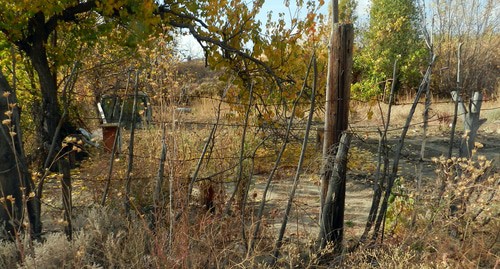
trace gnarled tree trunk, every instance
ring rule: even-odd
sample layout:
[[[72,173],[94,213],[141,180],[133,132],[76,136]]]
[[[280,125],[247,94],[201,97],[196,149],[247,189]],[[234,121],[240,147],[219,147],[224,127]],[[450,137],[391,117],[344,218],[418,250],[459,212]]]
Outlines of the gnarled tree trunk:
[[[20,112],[18,107],[13,105],[17,103],[16,95],[1,71],[0,72],[0,120],[2,123],[0,126],[0,199],[3,198],[0,204],[0,225],[4,227],[8,236],[13,236],[15,232],[19,231],[24,209],[24,205],[26,205],[31,226],[31,232],[36,236],[40,234],[41,228],[39,205],[39,200],[31,195],[34,186],[29,173],[22,147],[20,123]],[[27,200],[23,201],[22,191],[23,191]]]
[[[20,49],[28,56],[37,74],[39,80],[42,99],[41,110],[41,117],[40,122],[35,123],[40,127],[41,134],[39,134],[39,144],[44,146],[44,150],[43,159],[48,158],[50,159],[54,156],[46,156],[49,148],[56,133],[57,126],[61,118],[61,112],[59,106],[56,80],[49,64],[47,55],[46,44],[49,33],[46,33],[45,26],[45,19],[43,15],[36,14],[31,20],[32,30],[31,39],[22,41],[17,44]],[[61,139],[55,138],[56,145],[60,145]]]

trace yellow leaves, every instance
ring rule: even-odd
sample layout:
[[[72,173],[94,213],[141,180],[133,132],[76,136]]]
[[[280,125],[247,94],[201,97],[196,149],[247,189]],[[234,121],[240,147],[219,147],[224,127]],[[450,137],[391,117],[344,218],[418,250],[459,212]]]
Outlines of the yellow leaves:
[[[356,170],[371,173],[375,171],[376,167],[373,161],[372,161],[374,157],[372,153],[366,150],[358,148],[359,147],[352,147],[349,151],[348,165],[348,169],[352,170]]]
[[[371,120],[373,117],[374,113],[371,109],[367,112],[367,116],[368,120]]]
[[[372,99],[368,102],[369,108],[369,109],[366,116],[367,116],[367,119],[370,120],[372,119],[374,114],[373,109],[374,106],[377,105],[377,100],[373,99]]]
[[[482,143],[476,142],[475,141],[474,146],[475,148],[480,149],[484,147],[484,145]]]

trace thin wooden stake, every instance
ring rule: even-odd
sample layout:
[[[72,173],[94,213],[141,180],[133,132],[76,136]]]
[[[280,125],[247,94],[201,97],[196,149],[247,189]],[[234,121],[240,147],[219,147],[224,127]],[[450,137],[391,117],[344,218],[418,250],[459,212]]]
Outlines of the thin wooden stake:
[[[220,101],[218,105],[216,120],[216,122],[214,123],[208,138],[205,144],[203,149],[192,177],[189,183],[187,196],[186,203],[186,210],[188,209],[192,193],[193,188],[198,176],[198,174],[201,168],[206,153],[210,144],[213,140],[215,136],[216,131],[219,124],[221,112],[221,106],[227,92],[230,89],[231,85],[229,82],[228,85],[224,92],[223,96]]]
[[[401,152],[403,148],[406,135],[409,129],[410,124],[414,114],[419,100],[426,87],[436,56],[434,56],[429,64],[429,65],[420,85],[411,108],[402,132],[393,162],[392,171],[389,177],[384,197],[376,223],[374,232],[373,239],[377,239],[380,231],[380,227],[381,227],[386,215],[388,206],[388,201],[395,181],[397,177],[399,163],[401,156]],[[382,229],[382,239],[384,232]]]
[[[458,116],[459,104],[461,102],[460,95],[461,83],[460,79],[460,75],[461,69],[460,71],[461,63],[461,50],[463,43],[459,43],[458,48],[457,55],[458,59],[457,64],[457,80],[456,91],[455,90],[456,96],[457,97],[453,98],[453,94],[452,92],[452,96],[454,103],[454,113],[453,118],[450,135],[449,147],[448,152],[448,156],[447,154],[448,159],[452,157],[453,147],[457,121]]]
[[[298,186],[299,180],[302,173],[302,168],[305,157],[309,136],[311,126],[315,108],[316,82],[317,84],[317,72],[316,57],[314,54],[313,59],[313,71],[314,69],[313,83],[311,97],[311,102],[308,119],[307,123],[301,151],[295,175],[292,189],[288,200],[278,238],[275,245],[272,264],[274,265],[276,262],[279,254],[287,224],[289,215],[292,205],[296,190]]]
[[[423,175],[423,170],[425,154],[426,147],[427,141],[427,134],[428,128],[429,112],[431,104],[431,95],[430,86],[432,74],[432,70],[431,69],[428,78],[425,89],[425,105],[423,115],[423,129],[421,149],[419,162],[418,167],[417,176],[416,189],[415,204],[419,205],[421,186]],[[416,223],[417,213],[414,209],[411,220],[411,227],[414,228]],[[432,44],[431,42],[429,46],[430,48],[430,58],[433,59],[434,55]]]
[[[64,212],[64,218],[63,218],[65,222],[64,226],[64,230],[68,239],[68,240],[72,240],[72,187],[70,169],[70,164],[68,160],[63,157],[58,162],[59,169],[62,174],[61,183],[62,197],[62,201]]]
[[[231,206],[232,203],[236,194],[239,190],[242,179],[243,172],[243,168],[244,152],[246,135],[248,124],[249,117],[250,113],[250,110],[252,106],[253,98],[253,86],[254,88],[253,82],[250,86],[249,97],[249,102],[245,115],[243,130],[240,147],[240,152],[238,168],[238,173],[235,188],[230,198],[227,203],[224,212],[225,216],[229,213]]]
[[[371,206],[370,211],[366,225],[363,234],[360,239],[360,243],[364,243],[376,219],[379,206],[381,200],[382,192],[382,187],[387,175],[387,163],[385,160],[387,160],[387,134],[390,124],[392,107],[396,85],[397,75],[397,65],[398,59],[395,59],[393,67],[393,82],[391,86],[391,90],[389,98],[389,102],[387,115],[387,119],[384,124],[384,129],[381,133],[378,148],[378,159],[376,173],[376,180],[374,183],[374,193]],[[384,155],[384,169],[384,173],[381,173],[382,155]]]
[[[191,179],[188,186],[188,190],[185,207],[186,214],[189,215],[189,206],[192,193],[194,186],[194,184],[198,178],[198,174],[201,169],[204,159],[210,144],[211,144],[215,137],[216,131],[219,124],[221,113],[221,106],[224,99],[231,86],[232,81],[228,83],[228,84],[218,105],[217,112],[216,121],[213,126],[210,133],[208,138],[205,144],[199,159],[195,170]],[[190,243],[191,239],[189,236],[189,219],[186,224],[187,235],[188,239],[188,246]],[[189,249],[186,255],[186,263],[190,265],[190,254]]]
[[[177,148],[175,136],[176,124],[175,109],[172,109],[172,140],[171,144],[173,149],[172,156],[170,159],[170,164],[169,187],[169,223],[170,221],[169,230],[168,250],[170,254],[172,251],[175,220],[174,211],[174,181],[175,163],[174,161],[177,157]]]
[[[138,94],[138,80],[139,72],[137,69],[135,78],[134,95],[132,113],[132,122],[130,134],[128,158],[128,164],[126,174],[126,183],[125,190],[124,205],[125,213],[130,221],[131,216],[130,211],[130,200],[131,184],[132,178],[131,176],[133,168],[134,152],[135,129],[136,123],[137,98]]]
[[[245,247],[248,251],[249,247],[249,243],[247,239],[246,232],[246,230],[245,211],[248,199],[248,196],[251,184],[249,182],[246,187],[245,194],[241,210],[242,230],[242,238],[245,244]],[[249,176],[250,179],[254,178],[253,177],[254,172],[255,158],[258,150],[271,136],[272,135],[268,135],[260,142],[254,150],[252,154],[250,159],[251,161],[251,168]]]
[[[160,160],[159,165],[157,179],[156,183],[155,190],[153,197],[154,204],[157,209],[160,207],[163,201],[162,196],[162,189],[164,178],[164,166],[166,159],[166,126],[164,122],[162,122],[162,138],[161,142],[162,148],[160,156]],[[160,212],[155,212],[158,213]]]
[[[307,82],[309,75],[313,62],[314,57],[313,55],[309,64],[304,81],[302,88],[298,96],[295,100],[292,109],[291,116],[289,120],[283,144],[278,155],[274,165],[268,177],[261,201],[259,207],[258,214],[253,235],[247,255],[251,255],[254,249],[256,239],[259,233],[265,206],[267,194],[273,178],[276,171],[281,161],[284,152],[289,141],[288,140],[290,135],[291,129],[295,115],[296,108],[299,101],[306,88]]]
[[[108,193],[110,188],[115,156],[117,147],[118,145],[119,138],[121,134],[121,125],[123,114],[125,103],[123,101],[120,109],[120,113],[118,122],[117,133],[116,133],[111,152],[109,163],[108,173],[105,187],[101,201],[101,206],[104,206],[106,202],[107,196]],[[129,70],[125,92],[125,96],[127,95],[129,87],[130,82],[131,70]]]

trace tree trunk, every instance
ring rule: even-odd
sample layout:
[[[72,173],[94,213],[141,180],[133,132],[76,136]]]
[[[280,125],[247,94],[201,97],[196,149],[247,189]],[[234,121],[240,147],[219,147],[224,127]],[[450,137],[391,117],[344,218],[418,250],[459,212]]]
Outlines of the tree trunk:
[[[7,124],[8,117],[4,113],[10,110],[7,105],[13,102],[7,101],[7,97],[0,97],[0,119],[2,123],[0,127],[0,197],[3,200],[0,205],[0,224],[5,229],[0,236],[0,238],[13,237],[19,227],[22,213],[22,202],[20,186],[22,175],[20,172],[20,166],[16,160],[15,146],[12,142],[16,140],[9,134],[12,130],[12,123]],[[0,89],[0,93],[4,93],[4,89]],[[14,198],[15,200],[9,199],[8,197]],[[3,234],[5,231],[7,235]]]
[[[56,132],[57,126],[61,118],[61,113],[58,102],[57,86],[56,77],[53,73],[48,61],[48,57],[46,47],[49,35],[56,28],[47,28],[45,21],[45,16],[41,11],[32,16],[29,21],[28,33],[28,37],[15,43],[17,47],[27,55],[30,60],[32,65],[38,76],[42,100],[41,109],[40,113],[41,115],[40,121],[36,122],[37,128],[40,132],[38,137],[40,145],[42,145],[41,163],[47,158],[47,153]],[[56,145],[60,145],[62,140],[59,136],[55,139]]]
[[[28,212],[28,216],[31,226],[31,232],[35,237],[39,235],[41,231],[40,212],[40,204],[37,197],[30,197],[27,201],[23,201],[20,187],[24,187],[25,197],[29,197],[34,185],[27,167],[26,161],[22,147],[20,123],[20,112],[18,106],[9,107],[9,104],[15,104],[17,101],[15,93],[0,70],[0,123],[0,162],[0,197],[7,198],[10,194],[15,199],[13,203],[5,200],[5,206],[0,205],[0,225],[5,223],[5,229],[10,235],[17,230],[21,220],[23,209],[23,202],[26,202]],[[5,113],[8,111],[13,113],[9,116]],[[10,123],[2,122],[10,119]],[[10,96],[7,92],[11,93]]]
[[[52,143],[57,147],[61,144],[61,136],[55,137],[57,127],[61,118],[61,113],[59,108],[56,82],[50,68],[47,58],[47,52],[45,46],[43,23],[44,18],[43,14],[32,21],[36,30],[31,43],[19,43],[18,47],[27,54],[38,76],[42,98],[41,111],[41,116],[40,120],[36,122],[36,129],[40,132],[38,136],[38,144],[42,146],[39,158],[39,163],[52,163],[53,156],[47,156]],[[37,235],[41,233],[42,226],[39,217],[41,211],[41,205],[38,197],[36,197],[30,206],[28,203],[28,209],[31,209],[38,217],[34,217],[33,233]]]
[[[57,126],[61,118],[61,112],[59,106],[58,100],[57,87],[48,62],[46,49],[42,40],[40,39],[36,39],[31,46],[27,49],[25,51],[30,59],[34,68],[37,72],[41,89],[42,99],[42,115],[41,122],[36,123],[41,125],[42,134],[39,137],[41,143],[44,147],[44,151],[46,155],[56,131]],[[56,141],[55,145],[59,145],[62,140],[59,136],[55,141]],[[43,156],[52,159],[53,156]]]

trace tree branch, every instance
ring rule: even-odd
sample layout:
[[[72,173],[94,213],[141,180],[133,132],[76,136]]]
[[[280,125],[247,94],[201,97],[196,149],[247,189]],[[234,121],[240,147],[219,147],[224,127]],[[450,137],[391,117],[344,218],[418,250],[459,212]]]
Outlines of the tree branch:
[[[88,12],[97,6],[95,0],[89,0],[85,2],[79,2],[77,5],[71,6],[65,9],[60,13],[56,14],[49,18],[45,24],[45,34],[44,38],[47,39],[51,32],[54,31],[58,23],[61,21],[67,22],[76,21],[77,19],[76,15]]]
[[[263,68],[267,74],[271,76],[276,82],[279,88],[282,88],[282,83],[295,83],[294,79],[280,77],[276,73],[269,65],[249,54],[228,44],[227,41],[223,41],[210,37],[201,34],[196,30],[196,26],[199,26],[208,30],[209,26],[204,21],[191,14],[176,12],[166,5],[162,5],[158,7],[158,15],[162,16],[162,19],[165,19],[165,14],[170,14],[181,20],[179,22],[174,19],[167,20],[166,23],[174,27],[188,30],[190,34],[194,37],[204,50],[208,49],[201,44],[203,42],[215,45],[219,47],[227,52],[236,54],[242,58],[250,61]],[[229,39],[234,38],[232,35]]]
[[[237,49],[222,41],[206,36],[199,34],[196,30],[194,25],[187,23],[183,23],[171,20],[167,23],[175,27],[189,30],[190,34],[199,42],[204,42],[209,43],[215,45],[228,52],[233,53],[256,64],[264,69],[266,73],[272,77],[276,81],[277,85],[281,88],[282,84],[287,82],[290,83],[295,83],[295,81],[289,78],[287,79],[282,78],[276,74],[274,70],[268,65],[262,61],[241,50]]]

